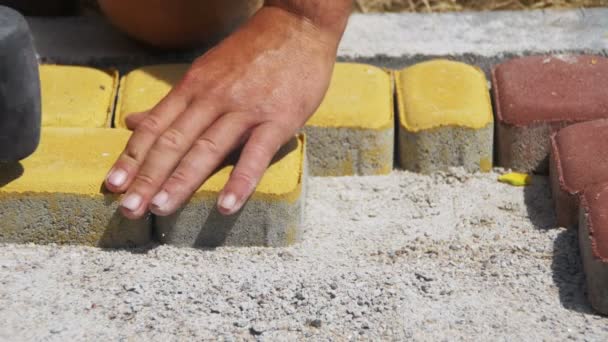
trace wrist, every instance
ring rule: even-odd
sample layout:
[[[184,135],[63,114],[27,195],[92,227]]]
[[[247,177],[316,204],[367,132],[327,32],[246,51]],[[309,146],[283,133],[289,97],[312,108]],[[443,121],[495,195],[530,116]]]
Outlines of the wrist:
[[[306,17],[301,16],[275,6],[264,6],[253,16],[246,26],[257,29],[258,34],[263,34],[267,40],[274,36],[278,41],[282,42],[287,40],[298,41],[298,45],[304,50],[308,51],[319,58],[325,59],[334,63],[337,50],[341,37],[341,32],[338,34],[331,30],[319,26]]]
[[[307,22],[314,26],[321,32],[329,36],[339,42],[346,27],[347,22],[352,10],[353,0],[335,0],[329,1],[319,0],[315,1],[309,0],[265,0],[263,8],[274,8],[279,9],[290,15]]]

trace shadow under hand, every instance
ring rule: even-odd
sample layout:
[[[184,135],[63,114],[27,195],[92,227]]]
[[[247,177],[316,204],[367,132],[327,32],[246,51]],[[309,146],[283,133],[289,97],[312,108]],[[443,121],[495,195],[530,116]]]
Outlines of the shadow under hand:
[[[199,232],[195,242],[195,247],[202,247],[213,248],[225,245],[227,238],[238,220],[242,210],[231,216],[225,216],[220,213],[215,206],[211,210]]]
[[[239,212],[229,216],[224,216],[218,211],[214,201],[203,201],[195,204],[198,211],[180,209],[177,213],[166,217],[158,217],[155,219],[163,222],[163,224],[155,225],[164,227],[155,233],[160,241],[173,234],[175,234],[174,230],[180,225],[188,225],[194,222],[203,222],[201,226],[194,232],[191,243],[193,247],[202,248],[213,248],[226,245],[231,234],[238,234],[249,238],[239,238],[240,241],[251,240],[252,246],[261,241],[265,241],[265,237],[255,233],[253,231],[241,232],[233,232],[234,228],[237,224],[241,215],[247,210],[247,202]],[[298,148],[298,138],[294,137],[277,152],[270,164],[270,167],[284,158]],[[213,174],[228,166],[234,166],[238,161],[242,150],[238,150],[228,156],[224,162]]]
[[[144,218],[137,220],[130,220],[123,216],[118,208],[114,213],[105,227],[103,234],[97,243],[98,247],[108,251],[113,251],[120,250],[127,251],[134,254],[144,254],[156,247],[152,240],[152,232],[150,228],[152,226],[151,217]],[[106,196],[106,204],[114,202],[113,196]]]
[[[581,313],[590,314],[594,314],[587,297],[587,293],[585,283],[585,276],[579,251],[578,237],[577,231],[573,229],[568,229],[559,234],[554,242],[552,263],[553,281],[558,289],[560,302],[566,309]]]
[[[7,163],[0,162],[0,188],[1,188],[16,180],[23,175],[24,171],[23,165],[19,162],[15,162]]]

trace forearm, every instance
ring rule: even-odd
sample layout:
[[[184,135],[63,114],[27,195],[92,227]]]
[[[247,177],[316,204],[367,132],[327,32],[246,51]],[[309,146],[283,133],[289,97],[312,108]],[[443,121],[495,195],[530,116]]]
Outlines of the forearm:
[[[324,32],[329,34],[334,38],[339,41],[345,29],[349,17],[352,10],[353,0],[265,0],[264,6],[268,6],[277,7],[287,11],[308,21]]]

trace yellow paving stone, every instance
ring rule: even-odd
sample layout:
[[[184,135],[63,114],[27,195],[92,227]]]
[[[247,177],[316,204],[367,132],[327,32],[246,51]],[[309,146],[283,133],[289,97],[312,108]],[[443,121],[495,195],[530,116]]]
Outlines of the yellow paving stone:
[[[110,127],[115,97],[119,79],[117,71],[106,71],[88,67],[52,65],[41,65],[40,70],[42,105],[42,127],[82,127],[95,128]]]
[[[383,70],[369,65],[349,63],[337,63],[327,95],[317,112],[312,116],[304,130],[308,137],[308,150],[311,174],[333,176],[360,174],[385,174],[391,171],[393,163],[394,143],[394,124],[392,79],[390,74]],[[128,114],[149,110],[160,101],[181,78],[189,66],[182,64],[149,66],[134,70],[122,78],[117,113],[115,120],[115,127],[125,127],[124,121]]]
[[[311,176],[323,176],[368,175],[388,174],[392,169],[394,160],[394,120],[392,75],[388,72],[370,65],[350,63],[336,63],[330,87],[320,107],[308,122],[304,130],[308,137],[308,146]]]
[[[280,155],[278,161],[271,164],[260,181],[253,196],[254,199],[259,199],[271,201],[277,200],[292,203],[299,199],[301,192],[302,183],[304,138],[300,137],[301,138],[295,139],[283,149],[283,155]],[[216,171],[201,187],[195,194],[193,198],[198,199],[205,199],[210,198],[215,199],[216,195],[221,191],[228,180],[234,166],[235,159],[233,155],[223,167]],[[289,153],[285,153],[288,149]]]
[[[300,235],[306,176],[305,142],[304,135],[293,139],[281,149],[265,173],[252,197],[240,212],[230,217],[221,216],[216,209],[217,194],[226,183],[233,168],[234,157],[215,173],[194,195],[188,204],[176,214],[166,217],[156,217],[156,236],[161,242],[179,246],[197,247],[227,245],[238,246],[285,246],[296,242]]]
[[[114,119],[114,123],[115,127],[126,128],[125,120],[128,115],[133,113],[145,111],[152,108],[163,98],[168,94],[171,89],[183,76],[188,69],[189,64],[168,64],[164,65],[156,65],[148,66],[133,70],[121,78],[119,94],[116,115]]]
[[[381,130],[393,127],[393,106],[391,93],[393,88],[390,74],[382,69],[370,65],[350,63],[337,63],[334,69],[332,80],[324,100],[316,112],[307,123],[308,126],[323,127],[374,129]]]
[[[433,60],[414,65],[399,72],[397,76],[397,89],[399,116],[399,153],[401,166],[408,170],[427,173],[461,165],[470,171],[488,171],[492,168],[494,120],[487,79],[481,70],[463,63],[445,60]]]
[[[145,219],[132,221],[125,219],[118,212],[118,196],[105,192],[102,185],[106,173],[122,150],[129,136],[129,131],[106,128],[43,128],[40,146],[33,155],[16,164],[0,164],[0,242],[80,244],[105,247],[128,247],[144,245],[150,241],[151,233],[151,222]]]
[[[150,234],[150,222],[146,220],[130,221],[123,218],[118,212],[118,197],[103,191],[103,182],[105,175],[124,147],[129,137],[129,131],[117,129],[44,128],[42,136],[41,145],[34,155],[18,164],[0,164],[0,242],[81,244],[108,247],[121,247],[147,244]],[[167,218],[157,218],[160,241],[173,244],[197,246],[221,244],[234,245],[264,245],[275,246],[291,244],[298,239],[302,210],[302,201],[305,179],[305,142],[303,136],[294,139],[281,150],[261,180],[253,196],[240,213],[228,219],[216,213],[215,203],[218,192],[223,188],[233,168],[233,163],[228,162],[209,178],[195,194],[189,203],[177,214]]]
[[[398,90],[401,123],[409,132],[416,132],[444,126],[454,126],[477,129],[484,128],[493,121],[493,116],[487,80],[482,71],[472,66],[463,63],[446,60],[436,60],[417,64],[402,71],[398,77]]]

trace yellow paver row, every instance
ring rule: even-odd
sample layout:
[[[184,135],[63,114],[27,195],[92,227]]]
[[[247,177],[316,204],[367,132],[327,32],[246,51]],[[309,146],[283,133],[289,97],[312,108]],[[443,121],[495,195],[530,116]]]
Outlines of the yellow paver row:
[[[306,135],[295,138],[285,147],[267,171],[250,200],[239,214],[229,218],[222,217],[215,209],[216,197],[230,175],[232,164],[228,163],[205,182],[181,211],[169,217],[156,219],[154,228],[150,220],[127,221],[118,213],[118,196],[103,191],[104,176],[124,147],[130,134],[125,128],[124,119],[131,113],[149,110],[164,97],[185,73],[188,65],[159,65],[140,68],[122,76],[119,89],[117,73],[86,67],[45,65],[41,67],[43,106],[43,133],[41,145],[35,154],[18,164],[1,166],[0,173],[7,180],[0,185],[0,241],[21,242],[54,242],[116,247],[146,244],[153,233],[162,242],[183,246],[250,245],[284,246],[298,240],[308,162],[313,175],[330,176],[387,174],[393,169],[395,122],[393,90],[394,77],[397,82],[401,163],[407,169],[431,171],[435,168],[463,165],[469,168],[487,170],[491,167],[492,113],[485,78],[478,69],[459,63],[441,60],[424,63],[395,73],[368,65],[351,63],[337,63],[328,92],[323,102],[303,130]],[[450,140],[448,152],[441,149],[442,142],[432,142],[436,135]],[[117,92],[118,98],[114,118],[110,115]],[[425,154],[413,152],[420,147],[433,150]]]
[[[104,128],[44,128],[39,148],[33,155],[17,164],[0,164],[0,174],[4,185],[0,186],[0,242],[25,243],[29,242],[79,244],[108,247],[124,247],[139,246],[150,242],[151,220],[128,221],[118,213],[118,196],[104,192],[103,182],[105,175],[124,147],[129,137],[128,130]],[[286,245],[297,240],[301,206],[300,199],[305,178],[304,138],[295,139],[281,151],[261,180],[256,192],[235,221],[219,221],[209,227],[209,234],[216,236],[222,231],[226,232],[221,244],[248,245]],[[197,238],[197,234],[217,216],[214,212],[215,196],[226,182],[233,167],[228,164],[216,172],[197,192],[187,207],[178,214],[159,222],[162,240],[178,244],[207,245],[217,240]],[[197,231],[189,242],[184,231]],[[251,222],[273,224],[268,228]],[[257,232],[253,240],[253,231]]]
[[[335,68],[331,83],[325,99],[316,113],[312,116],[303,131],[308,135],[310,169],[311,175],[330,176],[385,174],[390,172],[393,166],[394,126],[392,83],[390,74],[381,69],[368,65],[344,63],[338,63]],[[159,65],[144,67],[130,72],[122,78],[116,116],[114,122],[116,127],[126,127],[125,119],[130,114],[149,110],[162,99],[186,72],[188,65]]]

